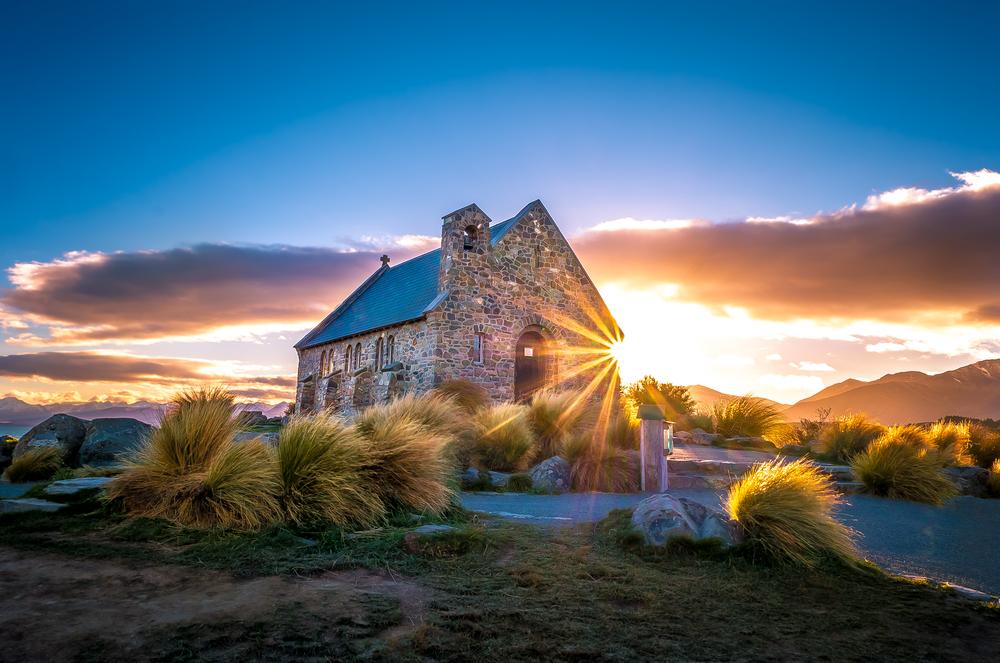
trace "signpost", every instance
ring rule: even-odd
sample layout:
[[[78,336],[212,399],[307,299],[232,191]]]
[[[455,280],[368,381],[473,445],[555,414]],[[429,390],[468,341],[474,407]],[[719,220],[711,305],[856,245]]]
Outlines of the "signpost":
[[[638,412],[641,421],[640,436],[641,482],[640,488],[644,492],[663,492],[667,490],[668,486],[667,468],[664,445],[664,415],[660,407],[656,405],[639,405]]]

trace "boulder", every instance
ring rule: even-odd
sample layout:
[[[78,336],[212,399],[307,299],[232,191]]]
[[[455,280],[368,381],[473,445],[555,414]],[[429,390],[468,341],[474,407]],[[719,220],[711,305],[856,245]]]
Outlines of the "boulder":
[[[690,433],[689,443],[698,445],[707,446],[711,445],[716,441],[722,439],[722,436],[717,434],[707,432],[699,428],[694,428]]]
[[[146,440],[153,430],[152,426],[138,420],[129,418],[100,418],[87,422],[85,438],[79,452],[79,464],[100,467],[119,465]]]
[[[966,495],[976,497],[987,497],[989,492],[988,481],[990,473],[989,469],[973,466],[966,467],[947,467],[942,471],[955,485],[961,495]]]
[[[281,425],[286,424],[285,417],[270,417],[266,419],[266,424],[271,425]]]
[[[687,431],[677,431],[672,434],[673,439],[678,442],[685,443],[689,442],[691,438],[691,433]]]
[[[725,439],[726,446],[750,449],[770,451],[776,451],[777,447],[769,441],[761,437],[751,436],[738,436]]]
[[[19,499],[8,499],[0,500],[0,513],[20,513],[34,511],[54,512],[59,510],[65,506],[64,504],[33,498],[21,498]]]
[[[113,477],[86,477],[55,481],[45,487],[44,492],[47,495],[73,495],[83,491],[102,488],[108,483],[113,481]]]
[[[247,410],[240,413],[239,418],[241,425],[248,427],[258,426],[266,424],[268,422],[268,418],[264,415],[262,411],[256,410]]]
[[[738,526],[730,520],[721,507],[710,507],[685,497],[679,497],[666,493],[660,493],[642,500],[635,508],[632,518],[632,524],[642,533],[648,545],[665,546],[670,539],[681,537],[697,540],[709,538],[719,538],[727,547],[739,543],[741,538]]]
[[[546,493],[559,494],[571,489],[571,466],[566,460],[559,456],[554,456],[534,466],[529,472],[534,488]]]
[[[511,477],[511,473],[508,473],[496,471],[488,471],[487,473],[489,477],[490,484],[495,487],[505,487]]]
[[[86,421],[66,414],[56,414],[35,426],[19,439],[13,454],[15,460],[30,449],[46,447],[50,447],[59,449],[66,464],[72,466],[77,464],[78,453],[86,435]]]
[[[245,442],[250,440],[257,439],[270,446],[277,447],[279,435],[277,432],[265,432],[243,431],[237,433],[234,438],[235,443]]]

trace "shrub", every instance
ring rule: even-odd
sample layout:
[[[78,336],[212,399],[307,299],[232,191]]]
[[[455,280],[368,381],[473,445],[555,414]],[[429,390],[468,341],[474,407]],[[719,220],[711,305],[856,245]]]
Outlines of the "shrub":
[[[435,391],[443,396],[452,400],[467,413],[473,413],[488,406],[490,401],[487,391],[480,385],[464,380],[447,380],[436,386]]]
[[[474,416],[474,452],[478,460],[488,469],[500,471],[523,471],[529,467],[537,455],[536,440],[528,419],[528,407],[519,404],[505,403],[481,410]]]
[[[510,476],[506,485],[506,490],[512,492],[526,492],[531,490],[533,486],[533,482],[530,475],[526,473],[515,473]]]
[[[783,447],[789,445],[800,443],[801,439],[797,428],[791,424],[781,423],[771,428],[763,437],[777,447]]]
[[[11,483],[21,483],[25,482],[50,479],[62,467],[62,458],[59,450],[51,447],[39,447],[30,449],[13,461],[11,465],[5,470],[5,476]]]
[[[623,414],[615,414],[608,419],[605,437],[608,445],[623,450],[635,450],[639,448],[640,440],[639,421],[630,418]]]
[[[221,526],[256,528],[276,520],[279,514],[277,468],[273,452],[257,440],[235,445],[233,439],[240,425],[235,415],[232,396],[220,389],[207,389],[183,393],[175,397],[160,422],[119,477],[107,485],[108,498],[120,501],[126,513],[149,517],[162,517],[184,525],[200,527]]]
[[[528,420],[535,435],[541,458],[548,458],[559,453],[562,443],[566,437],[576,432],[582,427],[585,403],[575,402],[580,396],[574,392],[562,392],[540,391],[533,396],[527,412]]]
[[[970,449],[970,430],[968,422],[936,422],[930,426],[927,432],[928,442],[938,451],[945,462],[951,465],[972,465],[972,459],[969,453]]]
[[[970,423],[969,428],[969,454],[977,466],[990,468],[996,460],[1000,459],[1000,431],[994,431],[978,423]]]
[[[446,451],[447,438],[439,432],[390,405],[370,407],[355,421],[354,428],[368,443],[369,458],[364,468],[365,484],[390,509],[401,507],[436,513],[444,511],[449,505],[453,493],[447,484],[452,477],[452,465]]]
[[[917,436],[911,426],[898,426],[890,428],[863,451],[852,458],[851,465],[858,480],[864,483],[867,492],[877,495],[933,504],[940,504],[957,493],[953,485],[941,470],[941,461],[939,453],[920,442],[926,440],[926,435]]]
[[[826,454],[842,462],[849,462],[854,455],[863,451],[870,443],[884,432],[885,428],[876,422],[869,419],[863,414],[849,414],[838,418],[825,426],[819,438],[821,444]]]
[[[695,412],[684,415],[680,421],[679,430],[683,430],[692,431],[697,428],[707,432],[714,432],[714,421],[711,414],[699,412]]]
[[[647,375],[638,381],[622,388],[622,394],[630,412],[634,416],[636,407],[641,404],[655,404],[661,407],[667,419],[674,420],[694,410],[695,403],[687,387],[679,386],[668,383],[661,383],[652,376]]]
[[[377,494],[369,490],[365,482],[365,469],[370,461],[367,445],[355,430],[341,421],[324,414],[294,416],[279,434],[277,454],[279,475],[281,483],[281,505],[286,518],[296,524],[327,522],[342,526],[349,525],[373,526],[385,515],[385,507]]]
[[[1000,497],[1000,459],[996,459],[993,463],[990,469],[990,474],[987,483],[988,493],[993,497]]]
[[[355,422],[360,428],[364,428],[368,417],[412,420],[448,441],[460,435],[467,426],[467,418],[451,398],[432,391],[419,395],[408,393],[385,404],[366,408],[356,417]]]
[[[814,464],[801,460],[788,463],[776,460],[756,465],[741,479],[730,487],[726,504],[729,515],[742,529],[748,543],[776,561],[810,565],[826,555],[849,561],[857,555],[853,540],[854,532],[833,518],[833,509],[842,501],[830,480]]]
[[[633,492],[638,489],[639,477],[637,468],[627,452],[597,441],[587,451],[577,456],[571,467],[571,480],[574,490],[612,492]]]
[[[776,407],[767,401],[749,396],[743,396],[716,404],[713,408],[713,415],[715,431],[725,437],[746,436],[766,438],[778,430],[784,423],[780,414]]]

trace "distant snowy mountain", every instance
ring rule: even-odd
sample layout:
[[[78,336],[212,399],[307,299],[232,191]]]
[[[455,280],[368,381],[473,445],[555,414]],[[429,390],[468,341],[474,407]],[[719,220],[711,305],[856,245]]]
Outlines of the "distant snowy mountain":
[[[165,404],[142,401],[131,403],[100,402],[62,403],[43,405],[30,404],[10,396],[0,399],[0,423],[27,426],[33,426],[54,414],[61,413],[69,414],[84,419],[109,418],[133,418],[151,424],[157,423],[165,407]],[[248,411],[259,410],[269,417],[283,416],[289,403],[281,403],[274,405],[266,403],[239,403],[238,409]]]

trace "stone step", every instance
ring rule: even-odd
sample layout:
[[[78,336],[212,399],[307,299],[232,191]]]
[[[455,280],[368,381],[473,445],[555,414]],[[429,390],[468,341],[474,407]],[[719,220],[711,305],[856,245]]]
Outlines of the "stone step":
[[[109,482],[113,481],[113,477],[86,477],[55,481],[48,485],[43,492],[47,495],[73,495],[86,490],[99,489],[104,488]]]
[[[10,499],[0,500],[0,513],[19,513],[33,511],[54,512],[66,506],[63,504],[40,499],[28,498],[20,498],[18,499]]]

